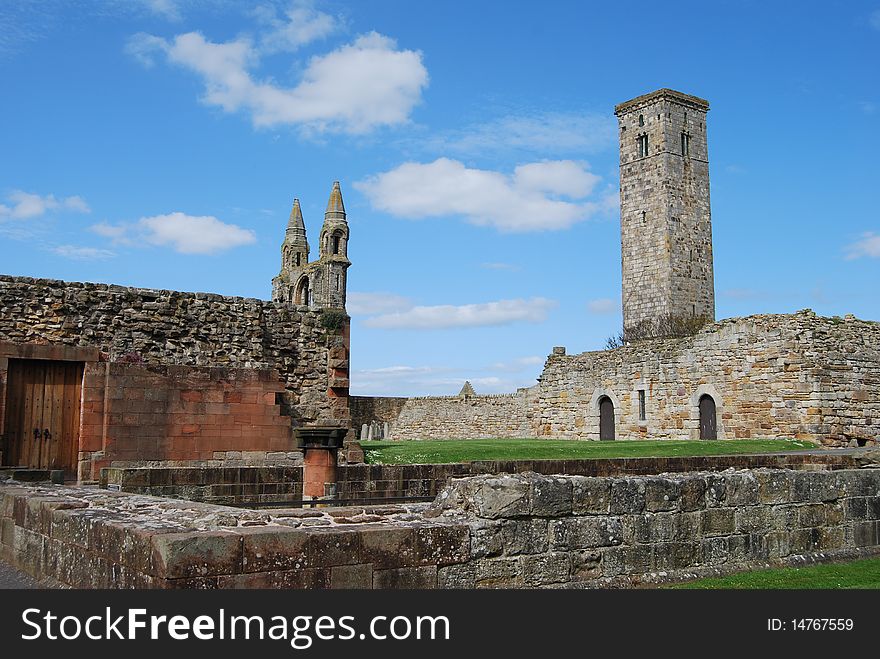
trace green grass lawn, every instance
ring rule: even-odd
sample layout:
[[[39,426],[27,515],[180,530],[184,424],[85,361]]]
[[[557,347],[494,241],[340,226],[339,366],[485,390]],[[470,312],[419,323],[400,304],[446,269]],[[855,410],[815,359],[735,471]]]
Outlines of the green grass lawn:
[[[818,565],[800,568],[788,568],[750,572],[671,585],[666,587],[681,589],[880,589],[880,557],[847,563]]]
[[[421,464],[465,462],[481,460],[553,459],[591,459],[630,457],[665,457],[763,453],[816,448],[813,443],[795,440],[663,440],[595,441],[522,439],[494,439],[490,440],[423,440],[401,441],[362,441],[367,463],[378,464]]]

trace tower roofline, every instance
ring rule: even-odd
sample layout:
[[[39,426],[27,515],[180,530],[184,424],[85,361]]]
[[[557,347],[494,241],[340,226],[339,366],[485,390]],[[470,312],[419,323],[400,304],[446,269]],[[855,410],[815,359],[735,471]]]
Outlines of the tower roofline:
[[[346,220],[346,214],[342,198],[341,187],[339,181],[334,181],[325,214],[325,220],[332,219]]]
[[[683,105],[705,112],[709,111],[709,101],[692,95],[682,93],[668,88],[663,88],[650,93],[645,94],[619,104],[615,106],[615,115],[619,116],[643,106],[653,103],[659,100],[670,100]]]

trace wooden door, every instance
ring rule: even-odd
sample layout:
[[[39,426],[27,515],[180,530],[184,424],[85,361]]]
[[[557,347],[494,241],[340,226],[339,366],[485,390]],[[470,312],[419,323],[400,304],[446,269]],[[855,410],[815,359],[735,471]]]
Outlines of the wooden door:
[[[600,440],[615,440],[615,435],[614,406],[610,398],[606,396],[599,400],[600,420]]]
[[[42,469],[63,469],[68,477],[75,477],[78,453],[82,382],[84,365],[79,362],[10,359],[7,380],[5,432],[7,449],[5,461],[11,465]]]
[[[717,430],[716,407],[714,399],[708,395],[703,395],[699,401],[700,429],[700,439],[706,439],[713,440],[717,439]]]

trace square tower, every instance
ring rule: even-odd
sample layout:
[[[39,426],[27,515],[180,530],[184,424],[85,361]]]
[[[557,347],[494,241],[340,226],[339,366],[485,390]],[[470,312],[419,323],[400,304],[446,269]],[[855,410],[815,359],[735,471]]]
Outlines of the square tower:
[[[703,99],[667,89],[662,89],[617,105],[614,111],[619,120],[622,275],[622,294],[624,335],[639,336],[654,329],[673,326],[684,320],[698,318],[714,321],[714,288],[706,122],[709,103]]]

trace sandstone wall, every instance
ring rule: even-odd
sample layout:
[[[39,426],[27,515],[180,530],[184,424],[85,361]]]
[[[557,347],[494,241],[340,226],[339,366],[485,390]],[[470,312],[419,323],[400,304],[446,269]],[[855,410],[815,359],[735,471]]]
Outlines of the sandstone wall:
[[[283,410],[299,423],[348,421],[348,334],[347,317],[328,324],[321,310],[251,299],[208,294],[132,288],[110,285],[0,276],[0,340],[17,345],[45,344],[97,348],[109,362],[127,358],[147,364],[269,369],[277,369],[284,386]],[[324,325],[336,326],[333,330],[325,329]]]
[[[99,480],[101,467],[159,463],[232,464],[246,456],[262,456],[261,462],[275,464],[290,462],[289,453],[302,457],[297,448],[289,418],[281,415],[280,399],[285,389],[276,371],[267,369],[242,369],[181,366],[148,366],[98,362],[87,364],[84,376],[78,474],[81,481]]]
[[[534,389],[520,389],[517,394],[411,398],[407,399],[391,429],[391,439],[466,439],[535,437],[537,429],[538,412],[536,406],[538,398]]]
[[[642,342],[613,350],[570,355],[553,354],[548,359],[539,384],[540,432],[542,436],[599,439],[599,398],[607,396],[614,402],[617,438],[699,438],[699,399],[704,393],[712,396],[717,406],[718,438],[796,437],[840,445],[855,441],[877,441],[880,430],[880,324],[853,318],[821,318],[808,311],[790,315],[766,315],[727,320],[709,325],[691,338]],[[645,390],[646,419],[639,420],[638,390]]]
[[[757,470],[651,476],[596,478],[577,476],[477,476],[451,482],[432,505],[255,511],[84,488],[0,485],[0,557],[31,573],[79,588],[443,588],[618,587],[771,566],[858,557],[877,552],[880,541],[880,468],[832,471]]]
[[[352,396],[349,398],[351,422],[358,439],[368,439],[362,432],[364,424],[369,428],[373,424],[384,429],[384,424],[389,424],[389,428],[393,427],[403,408],[409,399],[404,397],[382,397]]]

